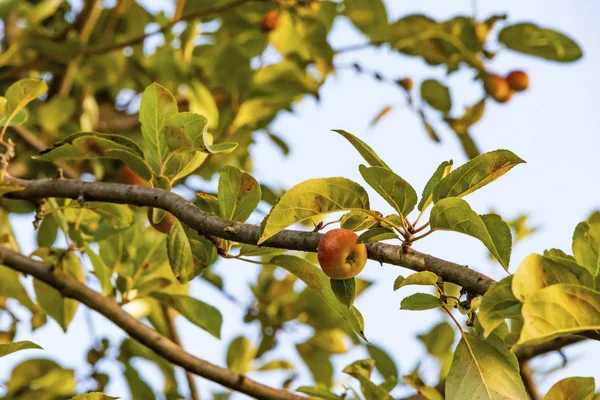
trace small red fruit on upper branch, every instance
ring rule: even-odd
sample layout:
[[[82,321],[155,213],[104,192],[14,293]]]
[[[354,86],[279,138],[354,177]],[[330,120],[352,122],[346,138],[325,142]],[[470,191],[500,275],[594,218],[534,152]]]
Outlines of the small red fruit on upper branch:
[[[513,71],[509,73],[506,79],[511,89],[515,91],[519,92],[523,91],[527,89],[529,85],[529,77],[527,73],[523,71],[517,71]]]
[[[263,32],[268,33],[276,29],[279,25],[280,16],[279,12],[275,10],[271,10],[266,13],[263,17],[261,24],[261,28]]]
[[[356,242],[358,235],[350,230],[340,228],[331,230],[324,234],[320,240],[318,246],[318,260],[321,267],[324,272],[328,277],[339,280],[352,278],[362,271],[367,261],[367,250],[365,244]]]

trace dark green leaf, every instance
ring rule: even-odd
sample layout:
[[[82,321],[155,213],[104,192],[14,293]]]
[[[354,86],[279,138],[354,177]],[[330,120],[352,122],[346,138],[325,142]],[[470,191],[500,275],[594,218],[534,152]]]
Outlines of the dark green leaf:
[[[330,279],[330,285],[333,292],[338,300],[349,308],[351,307],[356,297],[356,285],[355,278],[349,278],[351,279],[340,280],[334,279]]]
[[[425,101],[432,107],[439,111],[446,113],[449,112],[452,106],[449,89],[438,81],[433,79],[424,80],[421,86],[421,98]]]
[[[413,210],[417,202],[417,196],[415,191],[410,184],[390,170],[382,167],[368,167],[360,165],[359,170],[362,176],[369,185],[379,194],[399,213],[400,217],[405,217]]]
[[[498,40],[510,49],[523,53],[554,61],[565,62],[570,62],[578,60],[582,57],[582,51],[578,45],[574,41],[563,34],[553,30],[540,27],[531,23],[520,23],[505,27],[499,34]]]
[[[445,176],[449,174],[453,164],[453,160],[449,160],[441,163],[427,183],[424,189],[420,200],[418,206],[418,210],[422,211],[427,208],[432,201],[432,195],[435,189],[438,184]]]
[[[371,344],[367,344],[367,349],[370,356],[375,362],[375,367],[379,372],[385,380],[392,378],[398,379],[398,370],[395,363],[388,353],[379,347]]]
[[[440,299],[432,295],[423,293],[417,293],[407,297],[402,300],[401,304],[400,309],[405,310],[427,310],[435,308],[442,306],[442,303]]]
[[[162,303],[174,309],[187,319],[192,323],[205,330],[219,340],[221,336],[222,315],[219,310],[212,306],[192,297],[185,295],[175,295],[159,292],[155,292],[150,295]]]
[[[509,265],[512,246],[512,238],[510,229],[506,223],[496,214],[477,215],[471,208],[466,201],[455,197],[439,200],[432,209],[430,217],[431,229],[453,231],[465,234],[479,239],[507,271]]]

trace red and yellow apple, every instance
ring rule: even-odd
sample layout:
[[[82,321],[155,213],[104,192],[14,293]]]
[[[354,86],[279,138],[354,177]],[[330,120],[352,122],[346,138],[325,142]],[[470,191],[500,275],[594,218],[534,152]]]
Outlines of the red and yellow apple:
[[[483,79],[484,84],[484,88],[487,94],[491,97],[498,102],[503,103],[508,101],[512,97],[511,90],[507,80],[503,77],[496,74],[487,74]]]
[[[171,213],[167,213],[159,222],[155,222],[153,218],[153,208],[148,208],[147,218],[153,228],[162,233],[168,234],[172,225],[173,225],[176,219]]]
[[[365,265],[367,260],[367,250],[365,244],[356,242],[359,235],[348,229],[338,228],[329,231],[323,235],[319,242],[317,255],[320,266],[326,275],[331,278],[340,280],[352,278],[361,272]]]
[[[517,92],[521,92],[527,89],[529,85],[529,77],[527,73],[519,70],[516,70],[511,72],[507,75],[506,79],[511,89]]]

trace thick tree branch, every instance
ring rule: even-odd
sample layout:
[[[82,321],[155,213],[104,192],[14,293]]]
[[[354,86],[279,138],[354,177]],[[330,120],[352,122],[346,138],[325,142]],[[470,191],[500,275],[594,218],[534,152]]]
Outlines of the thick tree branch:
[[[28,200],[35,200],[52,197],[78,199],[82,197],[86,201],[100,201],[158,208],[168,211],[184,223],[204,235],[210,235],[242,243],[256,244],[260,236],[260,228],[256,225],[232,222],[202,211],[191,202],[176,194],[157,189],[116,183],[94,182],[86,182],[66,179],[22,180],[12,178],[10,179],[24,186],[25,190],[5,194],[8,198]],[[432,271],[446,281],[460,285],[468,291],[482,295],[495,281],[485,275],[462,265],[447,261],[413,250],[406,252],[399,246],[380,243],[372,243],[368,245],[369,258],[376,261],[400,266],[416,271]],[[302,251],[316,252],[318,243],[322,234],[315,232],[284,230],[267,240],[263,246]]]
[[[91,182],[63,179],[51,179],[30,181],[11,178],[7,178],[22,185],[26,189],[6,194],[5,197],[32,201],[52,197],[77,199],[82,197],[86,201],[99,201],[159,208],[170,212],[182,222],[204,235],[208,235],[247,244],[256,244],[260,235],[260,228],[256,225],[232,222],[202,211],[191,202],[176,194],[159,189],[115,183]],[[465,266],[444,260],[411,249],[407,252],[398,246],[381,243],[367,243],[369,258],[378,262],[401,266],[416,271],[432,271],[444,280],[461,286],[470,292],[483,295],[495,281],[484,275]],[[321,235],[315,232],[284,230],[267,240],[264,246],[293,250],[315,252]],[[516,353],[520,360],[526,360],[585,339],[579,336],[569,336],[536,346],[525,348]],[[593,331],[579,333],[597,340],[598,334]]]
[[[133,338],[174,364],[182,367],[186,370],[227,387],[258,399],[300,400],[305,398],[283,390],[269,387],[252,380],[245,376],[215,365],[186,353],[183,349],[167,338],[163,336],[122,310],[113,298],[105,297],[65,274],[60,270],[44,263],[32,259],[0,246],[0,263],[25,274],[30,275],[48,284],[58,290],[63,296],[77,300],[100,313],[126,332]]]
[[[516,351],[516,355],[520,362],[525,362],[531,359],[551,352],[558,351],[564,347],[587,340],[585,336],[572,336],[557,338],[547,342],[522,348]]]

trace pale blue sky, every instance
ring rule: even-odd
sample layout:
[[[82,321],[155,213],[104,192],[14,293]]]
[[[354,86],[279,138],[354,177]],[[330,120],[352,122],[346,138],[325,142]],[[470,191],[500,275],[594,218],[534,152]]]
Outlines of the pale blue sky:
[[[596,2],[532,1],[477,2],[477,15],[484,18],[494,13],[508,13],[510,23],[530,21],[565,32],[581,45],[585,56],[576,63],[558,64],[504,50],[488,66],[502,75],[514,68],[529,71],[532,87],[503,106],[489,102],[484,118],[474,127],[472,133],[482,150],[509,149],[527,161],[496,182],[468,198],[473,208],[481,214],[493,208],[508,220],[523,212],[531,214],[532,222],[542,226],[542,230],[516,246],[513,252],[510,271],[514,271],[527,254],[554,247],[569,251],[574,226],[600,205],[600,179],[596,160],[600,145],[597,129],[600,125],[599,99],[600,32],[596,24],[600,16],[600,7]],[[320,104],[308,98],[277,119],[272,130],[286,139],[293,152],[287,157],[282,156],[263,134],[256,133],[257,144],[253,147],[254,175],[260,182],[289,187],[306,179],[317,177],[344,176],[362,183],[357,167],[363,161],[350,145],[330,130],[340,128],[350,131],[369,143],[394,170],[413,185],[418,193],[441,160],[452,159],[459,165],[466,160],[452,132],[434,120],[443,144],[435,144],[428,139],[417,117],[403,105],[401,93],[395,88],[349,71],[342,71],[330,78],[320,91]],[[365,331],[370,340],[393,354],[402,373],[409,373],[425,352],[414,336],[445,317],[436,311],[410,312],[399,310],[400,300],[413,291],[392,292],[392,284],[397,275],[410,273],[406,269],[369,262],[363,276],[377,283],[356,302],[365,317]],[[472,81],[472,71],[455,73],[446,80],[444,67],[432,68],[415,58],[402,57],[383,49],[354,52],[338,58],[336,62],[346,64],[358,60],[364,66],[392,76],[411,76],[416,82],[433,76],[451,85],[456,114],[482,96],[480,86]],[[208,285],[198,282],[193,285],[192,295],[219,307],[225,317],[221,342],[181,318],[177,321],[185,349],[202,358],[223,366],[228,342],[242,331],[257,342],[257,327],[240,323],[244,310],[233,304]],[[67,335],[62,334],[54,320],[32,335],[19,334],[18,340],[30,339],[47,349],[35,355],[53,357],[82,374],[86,373],[85,352],[89,344],[83,312],[79,311]],[[416,249],[467,265],[498,279],[505,275],[501,267],[489,260],[483,246],[473,238],[440,231],[415,245]],[[594,376],[600,384],[600,371],[597,367],[600,349],[597,343],[587,343],[570,348],[565,352],[572,362],[564,369],[550,375],[539,383],[542,392],[565,376]],[[424,13],[439,20],[472,12],[472,1],[387,1],[391,20],[412,13]],[[247,284],[255,279],[257,266],[227,260],[217,262],[216,271],[226,277],[226,290],[247,303],[252,297]],[[309,328],[281,334],[277,353],[268,357],[286,358],[302,366],[293,346],[311,335]],[[366,40],[345,21],[339,21],[331,35],[334,47],[359,43]],[[103,363],[102,369],[115,374],[106,393],[127,399],[128,393],[117,363]],[[34,353],[21,353],[0,360],[0,380],[5,380],[13,366]],[[110,322],[94,314],[94,322],[99,336],[124,337]],[[335,357],[336,376],[349,382],[339,371],[348,363],[367,355],[357,348],[346,355]],[[31,250],[31,218],[16,218],[25,251]],[[368,123],[380,109],[389,104],[400,105],[373,129]],[[533,365],[545,370],[560,363],[560,356],[550,356],[536,360]],[[284,374],[252,374],[254,379],[277,385],[283,380]],[[302,367],[293,387],[311,382],[308,371]],[[370,191],[373,208],[391,211],[383,201]],[[148,381],[161,385],[156,368],[146,367]],[[209,398],[207,389],[217,387],[199,378],[203,398]],[[433,362],[425,357],[421,370],[426,378]],[[398,394],[411,392],[400,388]]]

